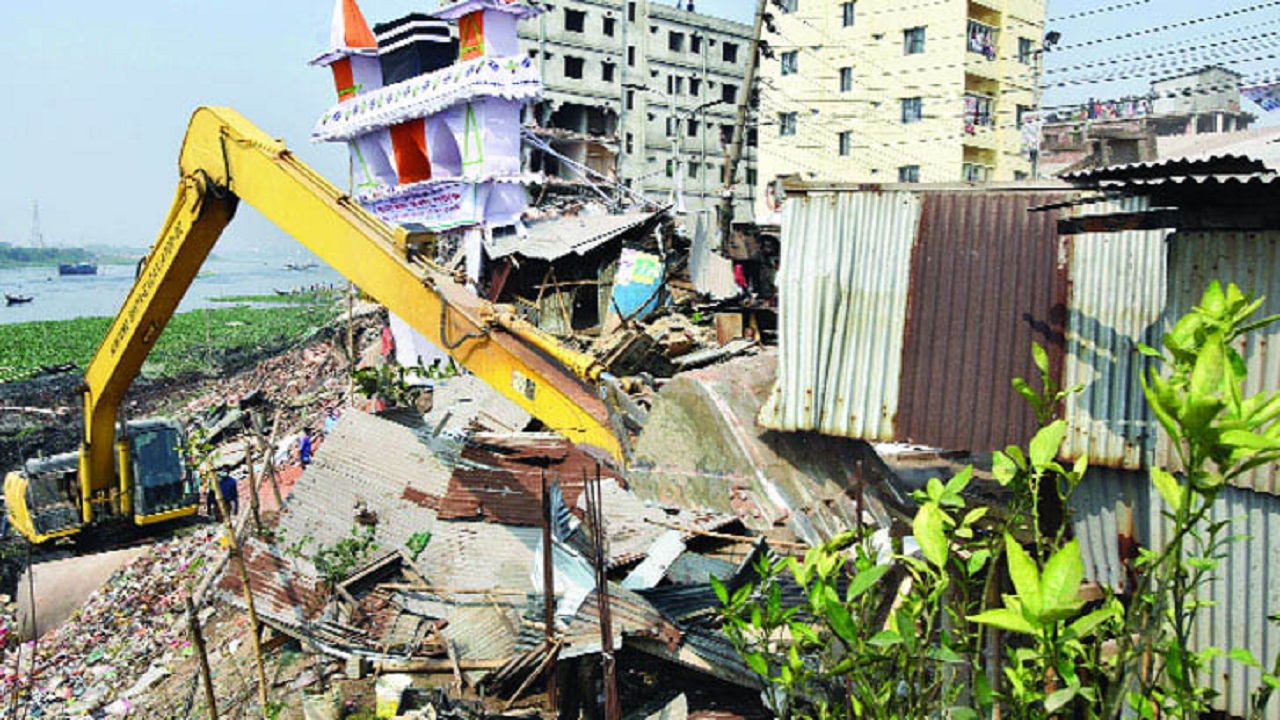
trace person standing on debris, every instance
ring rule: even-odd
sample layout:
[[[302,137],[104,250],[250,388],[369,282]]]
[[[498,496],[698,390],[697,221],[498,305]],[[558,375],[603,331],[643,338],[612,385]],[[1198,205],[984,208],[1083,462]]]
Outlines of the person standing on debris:
[[[305,468],[311,463],[313,450],[313,439],[309,427],[304,427],[299,443],[299,456],[300,464]]]
[[[229,516],[234,517],[238,514],[239,500],[238,483],[229,473],[224,473],[219,480],[219,487]]]

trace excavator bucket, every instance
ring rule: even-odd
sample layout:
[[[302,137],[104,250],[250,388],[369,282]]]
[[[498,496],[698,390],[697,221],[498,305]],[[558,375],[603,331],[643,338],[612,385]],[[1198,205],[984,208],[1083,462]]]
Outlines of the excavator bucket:
[[[5,478],[4,489],[6,508],[10,524],[33,543],[41,543],[60,537],[69,536],[81,531],[81,519],[75,494],[77,488],[78,452],[28,461],[23,471],[13,471]]]

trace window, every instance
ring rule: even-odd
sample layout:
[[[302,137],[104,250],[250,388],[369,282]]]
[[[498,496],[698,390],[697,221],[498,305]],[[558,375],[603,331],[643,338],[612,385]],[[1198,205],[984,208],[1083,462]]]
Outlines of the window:
[[[839,91],[843,93],[852,92],[853,88],[853,67],[845,67],[839,69]]]
[[[902,110],[902,124],[910,124],[922,121],[922,98],[918,97],[903,98],[901,102]]]
[[[605,17],[602,21],[602,30],[604,35],[610,37],[615,36],[616,28],[616,19],[611,17]]]
[[[584,59],[579,57],[565,56],[564,61],[564,71],[565,77],[573,79],[582,79],[584,70]]]
[[[920,165],[907,165],[898,167],[898,182],[903,183],[920,183]]]
[[[1021,64],[1031,65],[1035,54],[1033,40],[1029,38],[1018,38],[1018,60]]]
[[[687,174],[690,179],[697,179],[697,173],[698,163],[692,162],[687,165]]]
[[[699,97],[702,82],[700,78],[691,77],[689,80],[689,94],[693,97]]]
[[[628,65],[634,67],[636,64],[636,48],[633,46],[629,46],[627,50]]]
[[[602,64],[602,80],[606,82],[613,82],[615,75],[616,65],[611,62],[606,62]]]
[[[781,75],[786,76],[798,73],[798,51],[786,51],[781,53]]]
[[[1026,115],[1027,115],[1034,111],[1032,106],[1024,105],[1017,105],[1016,112],[1016,123],[1018,128],[1022,128],[1026,121]]]
[[[972,94],[966,94],[964,98],[964,131],[968,134],[975,134],[977,127],[988,127],[993,126],[993,101],[990,97]]]
[[[668,116],[666,119],[665,132],[666,137],[674,137],[676,134],[676,118]]]
[[[924,53],[925,49],[925,28],[924,26],[909,28],[904,31],[904,54],[907,55]]]
[[[690,51],[695,54],[701,54],[702,36],[695,34],[690,36]]]
[[[757,185],[757,171],[751,167],[746,170],[746,181],[749,186],[753,186]]]
[[[690,119],[686,121],[686,133],[688,137],[693,138],[697,137],[699,130],[699,122],[696,120]]]
[[[796,12],[798,8],[798,0],[776,0],[776,3],[783,14],[792,13]]]
[[[727,63],[738,63],[738,45],[735,43],[726,42],[722,44],[722,60]]]
[[[996,28],[970,19],[967,26],[967,48],[968,52],[979,54],[993,61],[996,57],[996,49],[998,45],[998,32]]]
[[[665,163],[665,173],[666,177],[670,178],[674,177],[675,169],[675,161],[671,159],[667,159]]]
[[[628,2],[628,18],[629,22],[636,22],[637,6],[637,2]]]
[[[684,52],[684,47],[685,37],[684,33],[672,31],[668,33],[668,47],[671,52]]]
[[[726,84],[721,85],[721,100],[725,103],[732,104],[737,102],[737,87],[726,83]]]
[[[841,4],[842,16],[842,27],[853,27],[855,23],[855,2],[845,2]]]
[[[627,110],[633,110],[635,105],[635,92],[632,90],[628,90],[626,94],[626,106]]]
[[[844,131],[839,133],[838,134],[838,151],[840,156],[850,156],[852,153],[852,131]]]
[[[793,112],[779,113],[779,136],[794,136],[797,132],[797,113]]]
[[[634,153],[634,135],[628,131],[625,136],[625,152],[629,155]]]
[[[991,167],[973,163],[963,163],[962,168],[963,180],[966,182],[985,182],[989,180]]]
[[[669,75],[667,81],[667,90],[668,94],[678,96],[683,94],[684,86],[684,79],[685,78],[673,75]]]
[[[586,13],[582,11],[566,9],[564,18],[565,30],[569,32],[582,33],[585,31],[585,25]]]

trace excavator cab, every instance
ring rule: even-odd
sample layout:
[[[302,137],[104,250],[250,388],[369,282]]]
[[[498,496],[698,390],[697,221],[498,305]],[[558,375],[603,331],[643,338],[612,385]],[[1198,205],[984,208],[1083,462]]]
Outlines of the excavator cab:
[[[128,423],[130,447],[129,458],[132,466],[129,475],[132,479],[132,506],[135,523],[139,525],[153,524],[193,513],[198,503],[198,482],[195,474],[187,465],[184,451],[185,433],[182,424],[172,419],[153,419]]]
[[[185,433],[182,423],[169,419],[149,419],[130,422],[125,426],[125,442],[118,444],[117,477],[110,493],[97,492],[89,499],[93,512],[92,524],[123,520],[139,525],[149,525],[195,514],[198,501],[198,479],[187,464],[184,451]],[[22,473],[12,472],[5,480],[6,509],[12,526],[37,543],[78,533],[86,526],[82,514],[82,484],[80,480],[80,452],[71,452],[47,458],[28,460]]]

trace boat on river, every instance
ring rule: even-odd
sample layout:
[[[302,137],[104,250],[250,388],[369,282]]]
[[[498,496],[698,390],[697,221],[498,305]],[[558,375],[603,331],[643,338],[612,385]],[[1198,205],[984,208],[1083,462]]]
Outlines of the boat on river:
[[[75,263],[59,263],[58,268],[59,276],[84,276],[97,275],[98,267],[95,263],[81,262]]]
[[[25,304],[32,302],[35,297],[28,295],[15,295],[6,293],[5,296],[6,305],[9,306]]]

